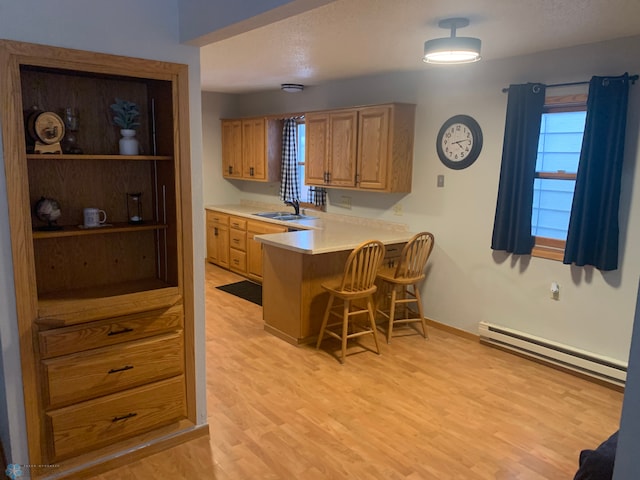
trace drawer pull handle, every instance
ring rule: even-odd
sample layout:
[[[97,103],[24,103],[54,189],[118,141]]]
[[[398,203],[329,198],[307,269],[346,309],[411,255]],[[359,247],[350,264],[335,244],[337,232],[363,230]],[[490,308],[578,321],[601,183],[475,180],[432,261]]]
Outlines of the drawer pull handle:
[[[133,329],[128,327],[121,330],[114,331],[110,331],[108,334],[108,336],[118,335],[121,334],[128,333],[133,331]]]
[[[125,366],[120,368],[114,369],[109,370],[108,373],[109,374],[130,370],[134,368],[134,366],[127,365]]]
[[[114,423],[119,421],[124,420],[137,416],[137,413],[129,413],[129,414],[121,416],[117,416],[112,419],[113,424]]]

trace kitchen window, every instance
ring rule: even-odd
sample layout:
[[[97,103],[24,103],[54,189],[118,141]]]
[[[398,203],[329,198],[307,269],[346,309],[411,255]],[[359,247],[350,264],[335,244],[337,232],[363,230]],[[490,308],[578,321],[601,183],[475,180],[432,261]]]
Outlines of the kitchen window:
[[[542,116],[535,173],[531,232],[535,239],[535,244],[531,255],[561,261],[563,260],[576,177],[580,156],[586,116],[586,94],[570,96],[548,97],[545,101],[544,112]]]

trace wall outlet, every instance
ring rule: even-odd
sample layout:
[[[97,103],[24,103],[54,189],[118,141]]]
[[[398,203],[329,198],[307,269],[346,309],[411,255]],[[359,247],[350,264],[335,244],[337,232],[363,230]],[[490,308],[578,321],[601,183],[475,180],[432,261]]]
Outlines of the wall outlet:
[[[402,216],[403,214],[402,204],[400,203],[398,203],[394,205],[393,209],[394,215],[398,216]]]
[[[347,209],[351,209],[352,208],[351,203],[351,197],[349,196],[341,196],[340,201],[340,206],[343,208]]]
[[[438,175],[437,178],[437,187],[439,188],[443,188],[444,186],[444,175]]]

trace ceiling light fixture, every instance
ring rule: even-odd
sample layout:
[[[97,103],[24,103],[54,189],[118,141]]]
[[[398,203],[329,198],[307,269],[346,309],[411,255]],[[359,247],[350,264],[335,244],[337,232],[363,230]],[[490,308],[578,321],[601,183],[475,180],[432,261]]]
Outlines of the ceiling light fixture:
[[[304,90],[304,85],[300,84],[297,84],[288,83],[284,84],[281,84],[281,90],[288,93],[296,93],[300,92]]]
[[[470,21],[465,18],[452,18],[442,20],[437,24],[441,28],[446,28],[451,30],[451,36],[447,38],[440,38],[429,40],[424,43],[424,56],[423,61],[427,63],[442,64],[447,64],[470,63],[480,60],[480,51],[481,43],[480,39],[469,37],[456,37],[456,29],[468,26]]]

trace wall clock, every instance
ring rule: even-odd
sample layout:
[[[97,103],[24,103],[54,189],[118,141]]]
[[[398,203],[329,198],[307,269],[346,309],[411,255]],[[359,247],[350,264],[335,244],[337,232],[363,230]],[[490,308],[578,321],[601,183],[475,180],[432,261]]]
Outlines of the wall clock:
[[[456,115],[445,121],[438,133],[436,146],[438,155],[443,164],[452,169],[458,170],[466,168],[473,164],[481,152],[483,140],[481,126],[471,117],[467,115]]]

